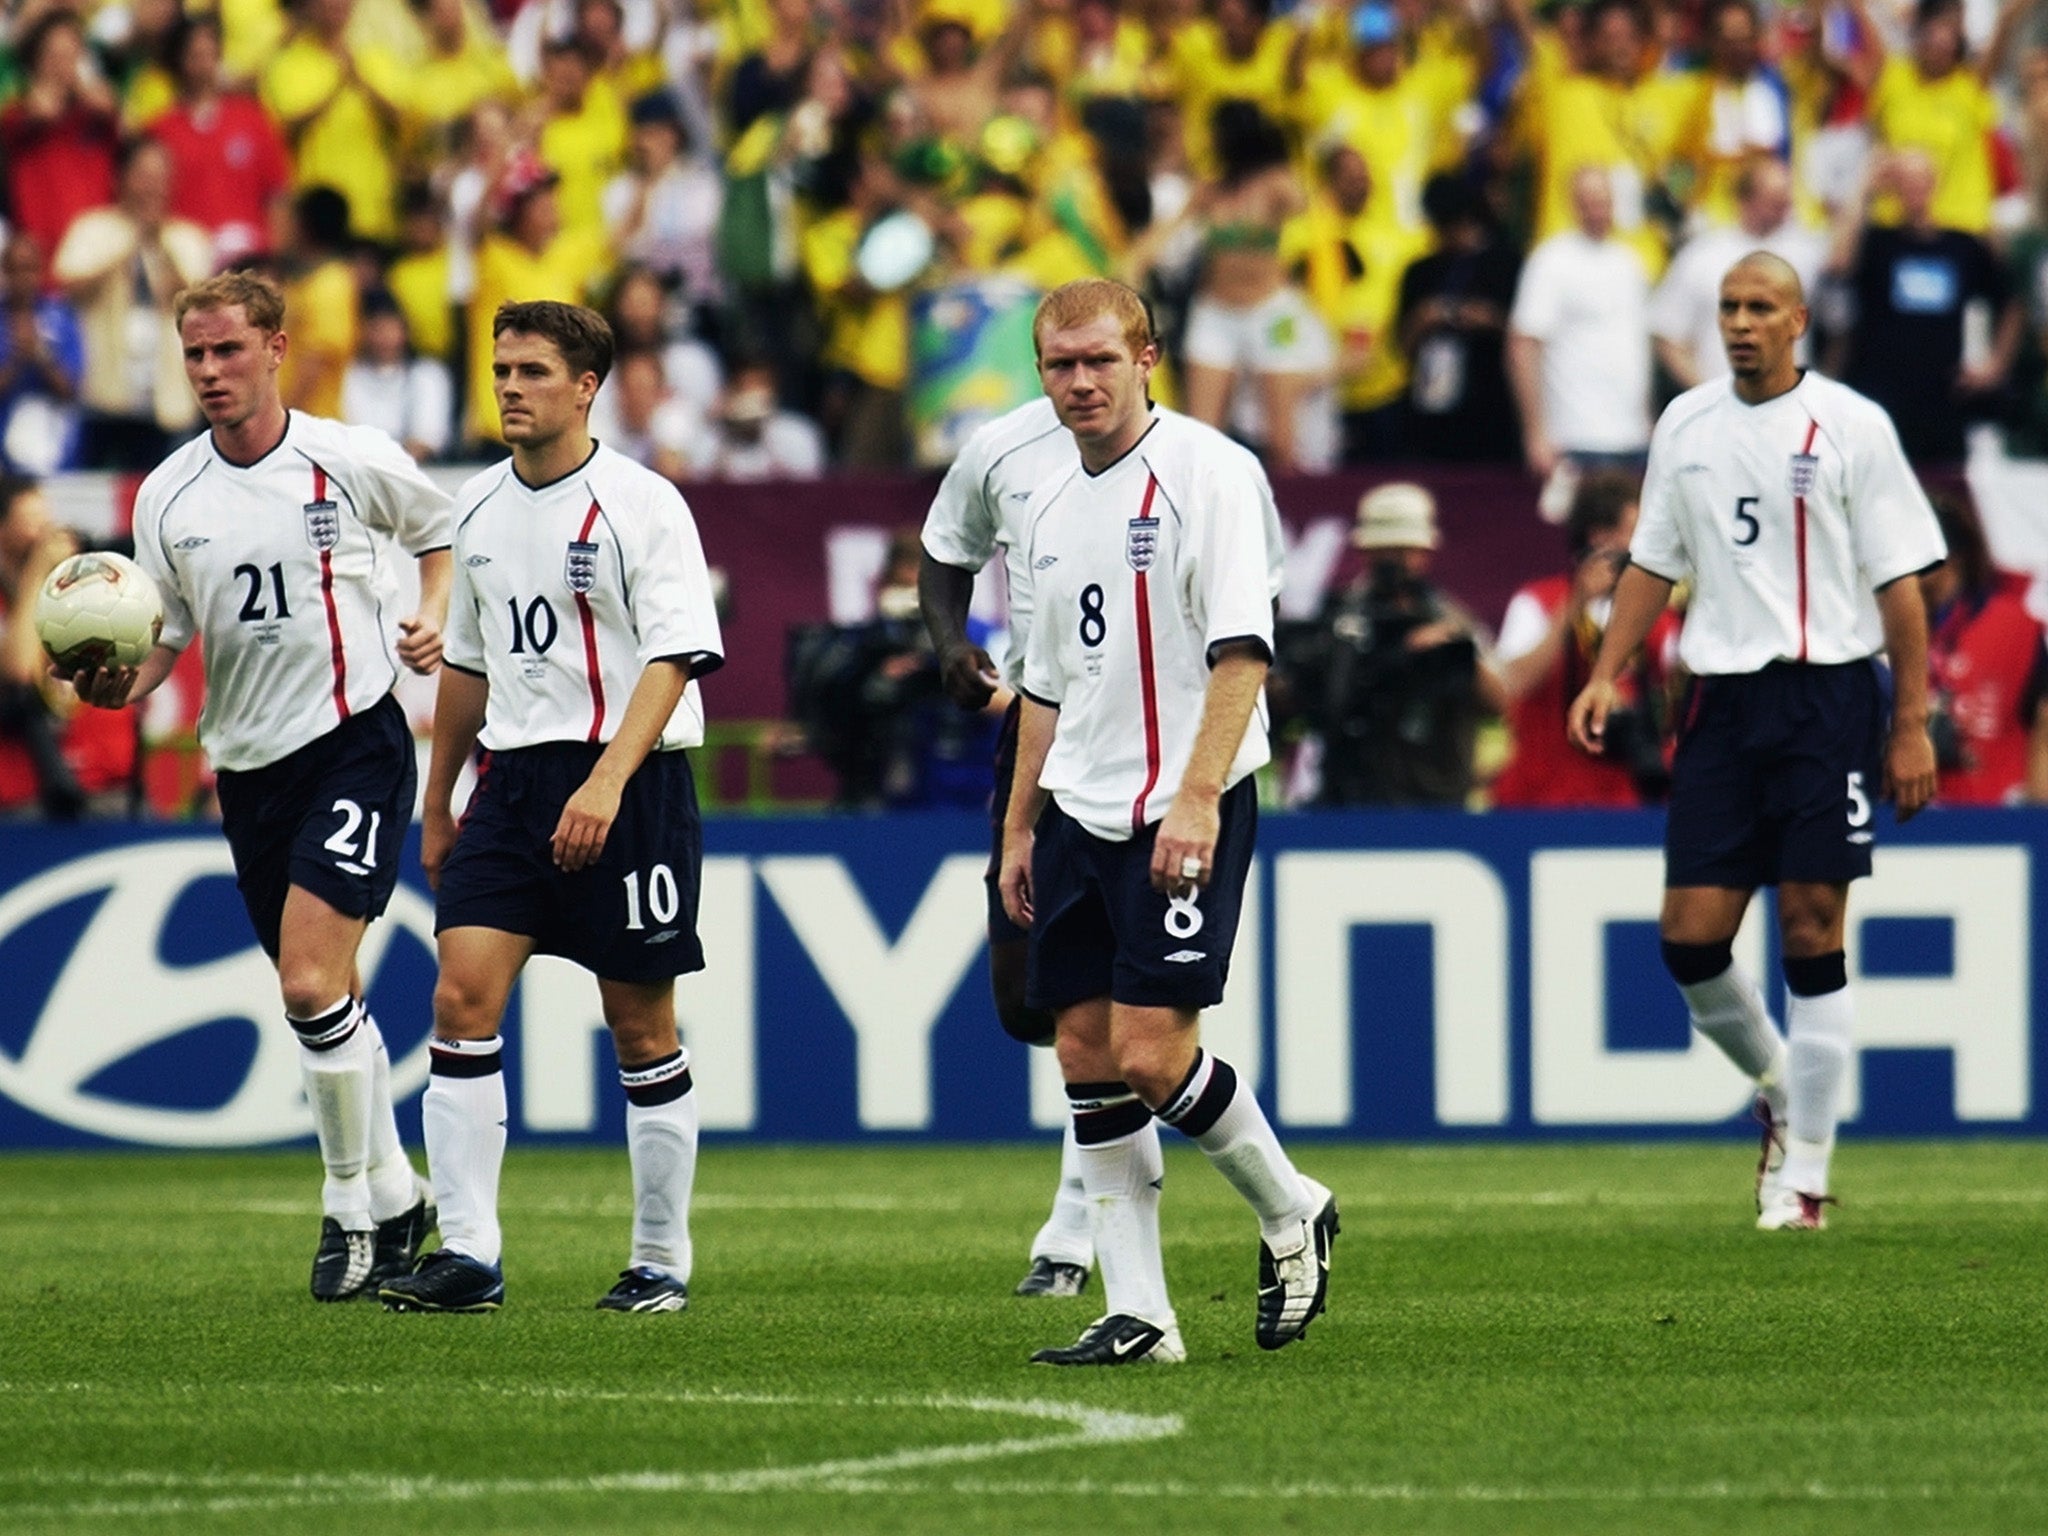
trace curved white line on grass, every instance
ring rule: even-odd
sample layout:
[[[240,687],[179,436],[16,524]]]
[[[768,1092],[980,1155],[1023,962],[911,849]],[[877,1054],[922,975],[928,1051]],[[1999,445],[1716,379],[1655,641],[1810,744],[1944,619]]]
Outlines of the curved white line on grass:
[[[379,1503],[397,1504],[530,1496],[638,1493],[872,1492],[888,1486],[877,1480],[893,1474],[1048,1452],[1140,1443],[1174,1437],[1185,1427],[1180,1415],[1144,1415],[1045,1400],[939,1396],[853,1398],[713,1392],[634,1393],[570,1388],[485,1388],[479,1390],[505,1396],[535,1396],[568,1401],[628,1401],[727,1406],[782,1406],[906,1410],[1011,1416],[1071,1426],[1063,1433],[941,1446],[918,1446],[866,1457],[841,1458],[802,1465],[719,1472],[655,1471],[541,1478],[456,1479],[368,1474],[204,1475],[144,1472],[0,1472],[0,1485],[161,1490],[159,1497],[135,1500],[104,1499],[17,1507],[4,1511],[12,1518],[141,1519],[168,1515]]]

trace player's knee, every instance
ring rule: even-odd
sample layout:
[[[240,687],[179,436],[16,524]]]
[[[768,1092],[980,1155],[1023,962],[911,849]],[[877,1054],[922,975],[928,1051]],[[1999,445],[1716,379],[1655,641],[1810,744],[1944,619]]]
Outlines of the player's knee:
[[[493,996],[490,990],[460,973],[444,969],[437,982],[433,997],[433,1010],[436,1033],[446,1038],[459,1039],[483,1038],[495,1032],[497,1022]]]
[[[1173,1095],[1187,1075],[1190,1064],[1179,1041],[1147,1041],[1129,1043],[1118,1053],[1118,1067],[1121,1076],[1148,1106],[1158,1107],[1166,1103]]]
[[[1680,986],[1696,985],[1722,975],[1732,964],[1732,940],[1725,940],[1708,944],[1688,944],[1664,940],[1661,945],[1662,957],[1668,972]]]
[[[1056,1016],[1049,1010],[1029,1007],[1019,1000],[1007,1004],[999,998],[997,1008],[998,1020],[1006,1034],[1019,1042],[1032,1046],[1046,1046],[1053,1044],[1056,1031]]]
[[[284,961],[279,966],[280,991],[287,1016],[298,1019],[312,1019],[331,1009],[349,990],[346,980],[336,980],[325,966],[298,961]]]

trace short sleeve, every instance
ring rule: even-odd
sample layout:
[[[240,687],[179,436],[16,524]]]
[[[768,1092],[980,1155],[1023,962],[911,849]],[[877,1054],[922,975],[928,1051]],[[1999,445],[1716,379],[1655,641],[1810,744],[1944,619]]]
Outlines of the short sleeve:
[[[695,521],[680,493],[663,482],[638,506],[625,549],[629,574],[628,605],[634,625],[637,657],[642,667],[657,660],[676,658],[688,660],[692,677],[703,677],[723,665],[724,653],[709,573]]]
[[[1562,318],[1562,295],[1556,278],[1560,270],[1554,247],[1546,244],[1535,251],[1523,267],[1510,318],[1510,330],[1545,342],[1554,335]]]
[[[348,430],[359,467],[357,486],[353,487],[360,499],[360,512],[366,523],[393,535],[407,552],[416,556],[452,544],[452,499],[434,484],[399,444],[378,428],[354,427]]]
[[[978,438],[971,438],[946,473],[926,517],[922,533],[923,550],[936,562],[964,570],[979,571],[993,555],[997,545],[997,517],[987,498],[988,457]]]
[[[1947,551],[1935,514],[1904,453],[1894,425],[1882,410],[1872,406],[1857,423],[1854,477],[1849,490],[1849,515],[1857,560],[1872,588],[1878,590],[1901,578],[1927,569],[1945,559]]]
[[[1672,469],[1673,450],[1667,430],[1661,422],[1652,437],[1636,527],[1629,548],[1631,562],[1650,574],[1675,583],[1692,574],[1691,562],[1684,540],[1676,482]]]
[[[146,488],[138,497],[133,516],[135,560],[157,586],[164,608],[164,619],[158,643],[174,651],[184,651],[196,634],[196,624],[175,570],[164,545],[161,507],[155,504],[155,496]]]
[[[1182,580],[1191,615],[1200,630],[1206,656],[1213,667],[1218,646],[1234,641],[1255,641],[1271,659],[1273,641],[1272,595],[1270,585],[1271,554],[1262,504],[1271,502],[1263,476],[1249,454],[1238,451],[1218,455],[1204,466],[1187,511],[1189,524],[1183,549]]]
[[[478,601],[469,569],[462,560],[452,562],[452,574],[447,616],[442,631],[444,662],[460,670],[479,675],[487,673],[486,658],[478,612]]]

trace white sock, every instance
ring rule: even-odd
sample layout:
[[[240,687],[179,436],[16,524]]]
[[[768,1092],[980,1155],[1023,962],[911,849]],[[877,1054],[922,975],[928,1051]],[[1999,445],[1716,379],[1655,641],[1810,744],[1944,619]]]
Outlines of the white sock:
[[[1188,1134],[1257,1213],[1262,1235],[1277,1257],[1298,1251],[1304,1242],[1303,1223],[1315,1214],[1308,1188],[1280,1145],[1256,1098],[1242,1086],[1230,1064],[1202,1050],[1187,1078],[1169,1102],[1157,1111],[1159,1118]]]
[[[1164,1273],[1158,1220],[1163,1163],[1156,1124],[1148,1119],[1140,1129],[1106,1142],[1078,1146],[1077,1155],[1090,1216],[1094,1251],[1103,1289],[1105,1315],[1129,1314],[1166,1329],[1176,1322]]]
[[[650,1267],[687,1282],[692,1268],[689,1211],[699,1139],[699,1106],[694,1094],[685,1050],[662,1061],[620,1073],[628,1095],[626,1126],[634,1196],[632,1246],[629,1267]]]
[[[1089,1268],[1093,1262],[1090,1209],[1082,1179],[1079,1149],[1070,1117],[1062,1138],[1060,1180],[1050,1215],[1031,1243],[1030,1257]]]
[[[431,1051],[433,1070],[423,1101],[423,1118],[430,1174],[437,1196],[443,1247],[494,1266],[501,1258],[502,1238],[498,1217],[499,1182],[506,1139],[507,1102],[502,1068],[501,1039],[494,1037],[483,1041],[433,1041]]]
[[[361,1027],[361,1009],[355,999],[346,997],[310,1020],[286,1016],[299,1039],[303,1088],[313,1114],[325,1172],[322,1191],[322,1211],[350,1230],[368,1230],[373,1226],[371,1193],[366,1173],[370,1144],[375,1044]]]
[[[374,1053],[369,1125],[370,1138],[367,1174],[372,1218],[379,1223],[408,1212],[423,1196],[422,1185],[400,1139],[391,1092],[389,1054],[377,1023],[364,1007],[360,1029],[371,1040]]]
[[[1759,988],[1736,963],[1722,973],[1705,981],[1680,986],[1694,1026],[1717,1045],[1737,1068],[1756,1081],[1769,1103],[1774,1120],[1784,1122],[1787,1112],[1786,1077],[1787,1045],[1769,1015]]]
[[[1788,1003],[1788,1144],[1782,1178],[1788,1188],[1817,1197],[1829,1193],[1828,1172],[1852,1050],[1853,1005],[1850,990],[1846,987],[1813,996],[1790,995]]]

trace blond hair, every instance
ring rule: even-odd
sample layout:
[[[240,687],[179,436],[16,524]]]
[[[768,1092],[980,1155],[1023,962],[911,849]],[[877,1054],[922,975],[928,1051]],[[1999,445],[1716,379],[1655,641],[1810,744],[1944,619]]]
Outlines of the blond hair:
[[[189,313],[241,307],[249,324],[264,332],[279,332],[284,326],[285,302],[282,290],[273,280],[258,273],[228,270],[182,289],[173,300],[173,322],[178,328]]]
[[[1133,358],[1154,341],[1150,312],[1142,296],[1126,284],[1106,278],[1084,278],[1067,283],[1046,294],[1035,311],[1032,331],[1035,351],[1040,348],[1045,331],[1072,328],[1106,314],[1119,322]]]

